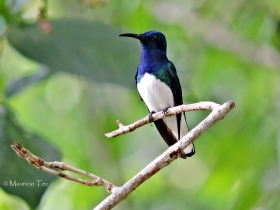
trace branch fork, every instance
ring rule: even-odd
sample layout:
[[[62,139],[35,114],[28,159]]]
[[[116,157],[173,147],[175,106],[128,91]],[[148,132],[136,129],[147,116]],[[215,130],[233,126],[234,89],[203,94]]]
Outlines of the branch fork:
[[[216,107],[220,106],[219,104],[212,102],[201,102],[197,103],[185,105],[182,105],[170,108],[165,111],[167,112],[159,112],[155,113],[152,115],[153,119],[152,123],[153,122],[166,117],[184,112],[186,112],[198,110],[211,110],[213,111]],[[148,115],[146,117],[133,123],[129,125],[125,126],[119,121],[121,120],[117,120],[117,124],[120,128],[116,130],[105,134],[108,138],[115,137],[126,133],[131,132],[140,127],[147,124],[151,123],[151,122]]]
[[[164,113],[158,112],[153,114],[153,121],[155,121],[179,113],[197,110],[211,110],[212,112],[202,121],[175,144],[171,146],[162,154],[155,159],[131,179],[122,186],[118,187],[108,181],[88,172],[76,168],[61,162],[47,162],[33,154],[19,144],[17,143],[11,146],[17,154],[26,160],[40,170],[44,171],[51,174],[62,177],[62,178],[90,186],[102,186],[106,188],[110,195],[105,199],[95,208],[96,210],[111,209],[124,199],[133,191],[148,179],[163,168],[169,165],[169,164],[180,156],[182,150],[192,143],[209,128],[218,121],[223,119],[227,114],[230,111],[234,108],[235,103],[231,100],[221,105],[211,102],[201,102],[193,104],[183,105],[170,108]],[[146,124],[150,123],[148,116],[144,118],[126,126],[122,124],[118,119],[117,123],[120,129],[104,134],[109,138],[118,136],[132,131]],[[52,168],[57,168],[63,171],[66,170],[85,176],[92,180],[86,180],[78,178],[53,170]]]
[[[21,157],[28,161],[31,165],[33,165],[39,170],[58,176],[68,180],[80,183],[89,186],[104,186],[107,190],[111,194],[117,187],[108,181],[88,172],[78,169],[62,162],[56,162],[58,161],[51,162],[47,162],[35,155],[30,152],[18,143],[15,144],[11,146],[14,151]],[[52,169],[52,168],[56,168],[65,171],[65,170],[91,178],[91,180],[86,180],[79,178],[74,177],[58,171]]]

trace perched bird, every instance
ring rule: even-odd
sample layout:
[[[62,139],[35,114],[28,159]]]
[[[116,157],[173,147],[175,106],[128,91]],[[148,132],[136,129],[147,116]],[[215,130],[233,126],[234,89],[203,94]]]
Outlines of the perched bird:
[[[128,33],[120,34],[120,36],[136,38],[141,42],[142,51],[139,65],[138,66],[135,77],[137,88],[141,98],[145,103],[149,111],[149,117],[152,122],[152,114],[159,111],[166,113],[167,109],[182,104],[182,92],[180,82],[175,67],[171,61],[169,61],[166,55],[167,44],[164,34],[158,31],[149,31],[142,34],[136,34]],[[173,145],[182,137],[187,134],[188,128],[184,112],[154,122],[158,130],[162,137],[169,146]],[[181,158],[187,159],[185,158],[192,156],[195,152],[194,145],[190,144],[181,154]]]

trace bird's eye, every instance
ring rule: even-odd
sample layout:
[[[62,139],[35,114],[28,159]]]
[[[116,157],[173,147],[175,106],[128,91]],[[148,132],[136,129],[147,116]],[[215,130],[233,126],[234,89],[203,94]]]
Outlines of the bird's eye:
[[[155,35],[154,38],[154,40],[158,41],[159,39],[160,41],[160,37],[157,35]]]

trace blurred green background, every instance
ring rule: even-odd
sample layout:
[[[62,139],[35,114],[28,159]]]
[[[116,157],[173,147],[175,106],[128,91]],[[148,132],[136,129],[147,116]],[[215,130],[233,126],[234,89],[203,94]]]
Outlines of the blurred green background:
[[[153,29],[162,31],[166,36],[168,44],[168,57],[175,64],[182,86],[184,102],[213,101],[220,104],[232,99],[237,105],[226,118],[215,125],[196,141],[196,155],[186,161],[174,162],[142,185],[114,209],[151,209],[155,210],[188,209],[244,209],[261,210],[280,209],[280,132],[280,82],[279,78],[280,60],[280,0],[238,0],[234,1],[210,0],[157,0],[153,1],[105,0],[0,0],[0,95],[1,99],[0,110],[0,209],[37,209],[41,210],[58,209],[91,209],[109,195],[103,187],[89,187],[58,178],[53,182],[54,176],[43,177],[45,173],[40,172],[16,156],[9,145],[13,142],[19,142],[32,152],[48,161],[60,160],[74,166],[100,176],[118,185],[122,185],[167,148],[154,126],[148,125],[128,134],[109,140],[103,134],[117,128],[116,119],[127,125],[147,115],[145,105],[140,101],[135,85],[134,77],[140,54],[140,45],[137,41],[118,37],[121,32],[141,33]],[[49,188],[4,186],[4,181],[34,182],[40,178],[49,183]],[[190,129],[198,124],[209,112],[196,111],[186,114]],[[47,17],[38,19],[39,8],[47,9]]]

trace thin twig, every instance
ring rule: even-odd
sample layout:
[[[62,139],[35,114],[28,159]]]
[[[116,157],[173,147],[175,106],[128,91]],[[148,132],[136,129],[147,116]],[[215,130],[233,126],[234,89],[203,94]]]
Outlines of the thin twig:
[[[165,117],[184,112],[186,112],[198,110],[212,110],[217,107],[219,106],[219,104],[212,102],[201,102],[192,104],[183,105],[185,104],[182,105],[170,108],[165,112],[167,113],[160,112],[154,113],[153,116],[153,121],[157,121],[157,120],[165,118]],[[117,123],[119,127],[120,128],[116,130],[105,134],[108,138],[116,137],[123,134],[134,131],[136,129],[146,124],[147,124],[151,123],[148,116],[129,125],[125,126],[119,121],[121,120],[117,120]]]
[[[171,115],[194,110],[204,110],[209,109],[213,111],[201,122],[186,135],[175,144],[170,147],[141,171],[121,187],[116,187],[111,183],[95,175],[73,167],[61,162],[46,162],[42,159],[34,155],[24,148],[19,144],[12,145],[12,147],[18,155],[22,157],[32,164],[40,170],[59,176],[66,179],[84,184],[90,186],[104,186],[111,195],[110,195],[99,204],[95,209],[98,210],[111,209],[124,199],[145,181],[151,177],[160,170],[168,165],[180,156],[182,150],[184,150],[187,146],[193,142],[209,128],[218,121],[223,119],[229,111],[233,109],[235,105],[233,101],[229,101],[221,105],[211,102],[202,102],[194,104],[184,105],[168,109],[167,113],[165,115],[160,112],[153,115],[154,121]],[[150,122],[149,121],[148,117],[145,118],[127,126],[122,125],[120,121],[116,121],[120,128],[117,130],[110,133],[111,137],[123,134],[131,131]],[[90,178],[93,180],[85,180],[77,178],[55,171],[49,168],[57,168],[61,170],[67,170]]]
[[[190,144],[193,142],[209,128],[213,125],[218,121],[223,119],[229,111],[233,109],[235,105],[233,101],[229,101],[221,105],[217,105],[211,102],[212,103],[206,102],[201,103],[203,104],[197,103],[203,106],[205,110],[207,106],[208,107],[212,107],[213,111],[200,123],[194,128],[178,142],[167,149],[163,154],[158,157],[147,166],[135,176],[122,186],[116,192],[111,194],[105,199],[96,207],[93,209],[98,210],[104,210],[112,208],[125,198],[140,185],[145,181],[151,177],[160,170],[168,165],[180,156],[182,150],[186,148]]]
[[[21,157],[28,161],[29,163],[33,165],[38,169],[46,172],[63,178],[71,181],[78,182],[85,185],[90,186],[104,186],[107,190],[110,194],[111,193],[118,188],[106,180],[88,172],[81,170],[69,165],[62,162],[56,162],[58,161],[51,162],[47,162],[35,155],[30,152],[18,143],[11,145],[11,146],[16,153]],[[64,171],[65,170],[70,171],[90,178],[93,180],[86,180],[78,178],[59,172],[52,169],[50,168],[57,168]]]

